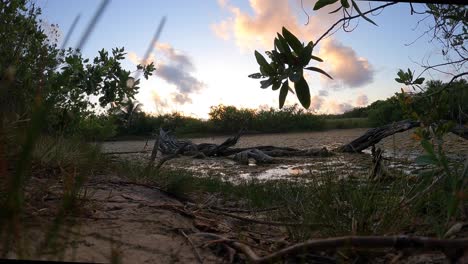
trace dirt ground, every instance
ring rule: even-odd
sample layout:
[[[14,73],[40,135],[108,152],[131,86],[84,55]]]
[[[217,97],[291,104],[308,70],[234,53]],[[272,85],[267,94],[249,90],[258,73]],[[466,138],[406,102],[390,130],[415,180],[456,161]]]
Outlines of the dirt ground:
[[[71,219],[77,222],[68,232],[62,233],[66,238],[59,245],[67,247],[63,253],[52,252],[42,255],[40,259],[55,259],[59,258],[69,261],[108,263],[115,259],[124,263],[224,263],[241,261],[238,254],[234,254],[233,249],[214,243],[207,246],[206,242],[211,240],[194,234],[208,232],[219,233],[226,237],[242,237],[253,244],[257,253],[261,255],[285,246],[287,238],[285,228],[257,225],[216,213],[206,208],[216,206],[226,209],[226,204],[212,196],[202,197],[203,202],[196,204],[174,198],[153,186],[131,183],[113,176],[103,176],[98,179],[92,179],[87,184],[84,210]],[[288,159],[281,165],[255,166],[239,165],[228,159],[217,159],[191,160],[184,158],[169,161],[167,166],[192,168],[199,167],[198,172],[213,173],[228,177],[234,173],[238,177],[260,177],[264,175],[266,180],[274,178],[274,170],[280,170],[277,176],[285,173],[295,175],[306,171],[310,174],[319,173],[310,166],[336,168],[342,166],[344,171],[353,168],[367,173],[368,155],[347,154],[328,158],[312,158]],[[243,136],[237,146],[242,147],[261,145],[270,145],[303,148],[316,148],[321,147],[334,148],[355,138],[363,133],[366,129],[350,129],[308,133],[257,135]],[[39,198],[41,206],[34,208],[26,221],[29,230],[24,238],[28,255],[34,256],[34,251],[51,225],[54,212],[53,208],[57,206],[57,193],[44,182],[44,188],[50,189],[45,196]],[[381,144],[387,152],[395,148],[397,153],[404,151],[413,153],[420,150],[415,142],[410,139],[411,132],[406,132],[386,139]],[[104,151],[137,151],[150,148],[154,142],[136,141],[108,142],[103,145]],[[467,142],[451,136],[449,147],[453,153],[466,154],[468,149]],[[195,138],[195,143],[208,142],[220,143],[227,137]],[[121,155],[123,159],[127,158],[143,160],[149,153],[138,154]],[[428,256],[428,260],[438,263],[446,263],[444,257],[438,254]],[[247,212],[238,215],[259,219],[263,217],[261,213]],[[419,259],[409,263],[425,263],[424,255],[419,255]],[[235,206],[237,201],[231,201],[230,206]],[[7,257],[18,257],[14,253]]]

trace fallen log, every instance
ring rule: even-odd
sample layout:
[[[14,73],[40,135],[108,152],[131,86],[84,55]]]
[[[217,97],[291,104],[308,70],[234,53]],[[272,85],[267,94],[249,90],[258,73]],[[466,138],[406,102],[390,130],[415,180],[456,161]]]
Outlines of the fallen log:
[[[421,122],[412,120],[402,120],[394,123],[375,128],[370,129],[363,135],[354,140],[349,143],[342,146],[334,150],[340,152],[358,153],[365,149],[374,145],[381,141],[383,139],[394,134],[406,131],[421,125]],[[456,124],[450,131],[450,132],[468,140],[468,128],[461,124]],[[445,120],[444,122],[449,122]]]
[[[336,149],[336,151],[341,152],[360,152],[365,149],[379,142],[383,139],[396,133],[403,132],[412,128],[420,126],[420,122],[411,120],[403,120],[398,122],[375,128],[370,129],[363,135],[347,144],[344,145]]]
[[[211,143],[207,143],[195,144],[189,141],[183,140],[178,140],[167,132],[160,128],[160,132],[154,147],[158,149],[165,156],[176,157],[175,153],[183,155],[190,155],[198,157],[215,157],[219,156],[226,157],[233,155],[233,159],[243,164],[249,164],[248,159],[253,159],[258,163],[273,163],[273,157],[280,157],[305,156],[329,156],[333,154],[325,148],[317,149],[304,149],[304,150],[286,147],[264,146],[258,146],[246,148],[232,148],[238,141],[243,133],[243,130],[233,137],[229,138],[219,145]],[[158,151],[153,149],[153,153]]]

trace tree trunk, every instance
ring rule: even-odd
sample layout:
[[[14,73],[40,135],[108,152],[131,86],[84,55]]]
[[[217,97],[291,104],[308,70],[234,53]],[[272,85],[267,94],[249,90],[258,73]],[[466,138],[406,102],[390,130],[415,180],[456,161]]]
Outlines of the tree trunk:
[[[342,152],[351,152],[349,153],[359,152],[379,142],[383,139],[396,133],[403,132],[412,128],[420,126],[420,122],[411,120],[403,120],[395,123],[375,128],[370,129],[363,135],[347,144],[344,145],[336,149],[337,151]]]

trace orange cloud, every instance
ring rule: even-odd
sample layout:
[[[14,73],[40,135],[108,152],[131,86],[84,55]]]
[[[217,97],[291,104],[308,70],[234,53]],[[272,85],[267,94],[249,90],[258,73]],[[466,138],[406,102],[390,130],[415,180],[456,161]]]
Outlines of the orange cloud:
[[[311,97],[311,102],[310,109],[315,111],[319,111],[321,108],[324,101],[324,99],[320,96],[315,96]]]
[[[327,39],[322,42],[319,53],[319,56],[325,60],[323,64],[328,72],[335,80],[326,81],[330,83],[335,87],[341,84],[341,85],[352,88],[360,87],[368,83],[372,82],[374,73],[372,67],[367,59],[359,57],[352,48],[346,46],[335,40]]]
[[[357,107],[358,106],[364,106],[368,104],[368,99],[367,95],[366,95],[362,94],[364,95],[359,95],[356,100]]]
[[[144,64],[146,65],[152,63],[156,61],[155,59],[155,55],[151,53],[147,60],[145,62],[141,61],[144,59],[140,57],[134,52],[131,51],[127,53],[127,59],[132,62],[132,63],[136,65],[140,64]]]
[[[273,44],[273,39],[283,26],[287,28],[301,39],[307,42],[318,38],[320,33],[324,32],[328,24],[337,19],[337,15],[332,15],[328,14],[329,8],[319,12],[311,13],[309,24],[305,26],[306,19],[302,16],[296,15],[299,5],[298,1],[293,4],[289,1],[281,0],[250,0],[250,6],[253,12],[246,12],[235,6],[230,4],[226,1],[218,1],[221,7],[229,11],[230,17],[218,23],[211,25],[213,32],[219,37],[223,39],[229,39],[229,36],[233,35],[238,46],[243,49],[250,49],[258,47],[267,48],[271,48]]]

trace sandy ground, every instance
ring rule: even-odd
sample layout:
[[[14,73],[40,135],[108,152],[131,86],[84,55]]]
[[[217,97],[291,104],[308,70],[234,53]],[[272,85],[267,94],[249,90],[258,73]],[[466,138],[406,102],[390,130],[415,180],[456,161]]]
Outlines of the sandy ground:
[[[195,226],[193,217],[179,213],[175,208],[182,207],[182,202],[168,196],[156,188],[126,183],[118,179],[107,179],[101,182],[93,181],[87,184],[87,196],[84,200],[85,204],[81,211],[77,213],[77,217],[68,218],[78,223],[70,229],[65,225],[60,233],[59,245],[67,247],[65,251],[59,253],[53,252],[40,256],[41,259],[53,260],[62,259],[68,261],[75,261],[97,263],[110,263],[112,259],[118,259],[123,263],[198,263],[192,247],[183,233],[190,234],[202,231]],[[27,256],[37,259],[35,252],[40,241],[44,241],[44,233],[51,228],[52,218],[55,214],[56,201],[53,194],[49,194],[44,200],[42,207],[35,210],[25,223],[29,230],[25,242],[29,249]],[[198,252],[203,256],[204,263],[219,263],[220,259],[209,249],[198,248]],[[13,254],[8,257],[18,257]]]
[[[229,257],[238,262],[240,257],[228,249],[216,244],[206,247],[202,247],[207,240],[193,235],[202,232],[213,232],[222,234],[227,237],[241,237],[255,245],[258,253],[271,252],[283,246],[287,238],[283,229],[259,225],[253,226],[244,222],[215,214],[203,208],[176,199],[154,187],[126,182],[121,179],[109,176],[103,176],[87,183],[85,203],[82,210],[70,220],[80,223],[73,226],[69,232],[60,233],[68,239],[60,240],[60,245],[67,247],[61,254],[53,253],[41,255],[40,259],[64,259],[68,261],[76,261],[108,263],[113,259],[118,259],[123,263],[199,263],[197,253],[204,263],[227,263]],[[277,164],[262,166],[239,165],[228,159],[211,158],[200,160],[184,158],[169,161],[167,166],[181,167],[189,169],[196,167],[198,172],[218,176],[245,178],[253,177],[271,179],[285,174],[295,177],[306,172],[312,176],[331,168],[335,172],[341,167],[343,171],[355,170],[367,173],[370,160],[367,154],[344,154],[328,158],[317,158],[285,159],[282,165]],[[302,148],[312,148],[323,147],[334,148],[355,138],[363,133],[366,129],[350,129],[308,133],[252,135],[242,137],[238,146],[272,145]],[[26,220],[28,231],[24,237],[26,256],[35,256],[34,251],[43,239],[46,231],[50,229],[58,202],[56,192],[49,190],[46,196],[38,198],[40,206],[30,209],[31,212]],[[409,152],[420,151],[416,142],[410,139],[411,132],[405,132],[384,140],[381,145],[388,153],[393,149]],[[122,141],[120,142],[108,142],[103,145],[104,151],[138,151],[144,149],[146,141]],[[450,136],[449,148],[452,152],[466,155],[468,148],[466,141]],[[226,137],[192,139],[195,143],[208,142],[221,143]],[[143,160],[149,153],[138,155],[119,155],[123,158]],[[204,205],[222,202],[212,197],[203,197]],[[439,257],[439,263],[445,263],[440,254],[430,258],[430,262]],[[243,216],[261,218],[261,214],[250,213]],[[46,182],[42,185],[48,190],[53,188]],[[153,142],[149,141],[146,148],[150,150]],[[230,201],[230,206],[236,206],[236,201]],[[213,205],[226,207],[226,203]],[[12,253],[8,257],[18,257]],[[413,263],[423,263],[426,261],[416,261]]]

